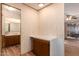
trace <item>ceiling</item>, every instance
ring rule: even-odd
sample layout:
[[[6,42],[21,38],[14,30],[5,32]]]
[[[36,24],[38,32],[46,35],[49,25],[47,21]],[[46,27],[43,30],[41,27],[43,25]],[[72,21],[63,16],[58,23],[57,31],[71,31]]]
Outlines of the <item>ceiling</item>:
[[[38,3],[23,3],[26,5],[36,10],[39,10],[45,7],[50,5],[50,3],[42,3],[43,4],[45,5],[42,7],[37,6],[41,3]]]
[[[65,3],[64,6],[64,11],[65,15],[71,15],[77,17],[77,19],[73,19],[67,22],[71,23],[69,22],[73,23],[71,22],[78,23],[79,23],[79,3]]]
[[[64,9],[65,15],[70,15],[74,16],[79,17],[79,3],[65,3],[64,5]]]

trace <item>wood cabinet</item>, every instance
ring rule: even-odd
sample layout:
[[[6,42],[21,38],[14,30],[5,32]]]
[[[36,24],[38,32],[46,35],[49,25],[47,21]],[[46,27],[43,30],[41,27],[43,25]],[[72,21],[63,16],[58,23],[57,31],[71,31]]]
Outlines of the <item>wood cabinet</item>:
[[[31,37],[32,48],[32,52],[36,55],[39,56],[49,56],[50,54],[50,46],[49,41],[44,40],[37,38]]]
[[[7,47],[10,46],[20,44],[20,35],[14,35],[10,36],[1,36],[3,37],[2,44],[3,42],[3,47]]]

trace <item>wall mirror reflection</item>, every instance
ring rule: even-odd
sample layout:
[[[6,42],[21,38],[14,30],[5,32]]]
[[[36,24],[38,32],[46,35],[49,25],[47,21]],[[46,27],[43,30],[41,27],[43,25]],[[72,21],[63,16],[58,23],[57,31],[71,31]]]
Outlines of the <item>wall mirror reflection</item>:
[[[78,48],[79,44],[79,17],[70,15],[66,15],[65,24],[65,36],[64,45],[65,49],[64,47],[65,51],[64,49],[65,53],[64,51],[65,55],[66,56],[78,56],[79,54],[78,49],[79,51],[79,46]]]
[[[78,17],[68,15],[69,17],[66,18],[65,25],[66,34],[66,38],[72,37],[78,39],[79,37],[79,21]],[[66,19],[68,18],[68,20]],[[69,19],[70,18],[72,19]]]
[[[20,51],[20,37],[21,35],[20,30],[21,32],[20,26],[21,22],[20,24],[21,16],[21,10],[18,9],[14,7],[4,4],[2,4],[2,55],[5,56],[11,56],[9,55],[13,56],[17,56],[20,55],[21,51],[20,53],[21,49]]]

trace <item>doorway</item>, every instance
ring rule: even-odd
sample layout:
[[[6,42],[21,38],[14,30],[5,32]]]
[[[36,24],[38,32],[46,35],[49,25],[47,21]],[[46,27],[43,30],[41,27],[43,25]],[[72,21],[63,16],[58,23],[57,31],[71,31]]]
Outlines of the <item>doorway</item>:
[[[4,4],[2,4],[2,56],[20,56],[21,52],[21,42],[20,44],[21,38],[21,21],[20,23],[21,19],[21,10],[11,6]]]

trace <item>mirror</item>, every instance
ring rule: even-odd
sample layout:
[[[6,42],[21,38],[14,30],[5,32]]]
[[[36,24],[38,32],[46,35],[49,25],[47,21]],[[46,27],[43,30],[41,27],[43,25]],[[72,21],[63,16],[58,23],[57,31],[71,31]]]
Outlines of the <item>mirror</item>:
[[[2,4],[2,55],[5,56],[19,56],[21,54],[20,45],[20,41],[21,31],[20,29],[21,25],[20,27],[21,22],[20,24],[21,16],[21,10],[18,9],[14,7],[4,4]]]
[[[71,20],[66,20],[65,23],[65,28],[66,32],[65,30],[66,34],[65,33],[66,37],[67,38],[71,37],[72,38],[76,38],[76,40],[79,36],[79,19],[76,19],[79,18],[74,16],[75,18],[69,19]],[[73,17],[73,16],[72,16],[72,17]]]

